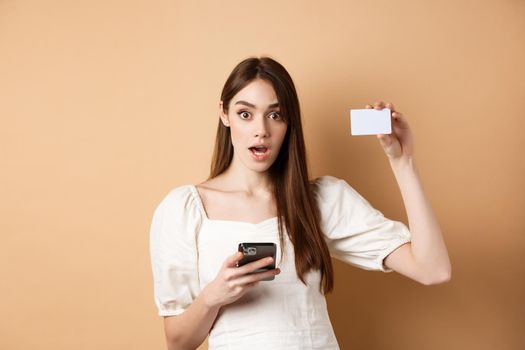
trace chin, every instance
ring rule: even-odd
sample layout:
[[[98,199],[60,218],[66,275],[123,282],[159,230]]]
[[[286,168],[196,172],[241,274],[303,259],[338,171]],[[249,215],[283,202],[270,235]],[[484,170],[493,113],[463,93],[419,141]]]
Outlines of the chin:
[[[255,166],[250,167],[250,169],[256,172],[263,173],[268,171],[272,164],[266,165],[266,164],[263,166]]]
[[[253,171],[262,173],[268,171],[271,166],[272,166],[274,161],[273,160],[269,160],[268,162],[261,163],[259,164],[255,163],[254,165],[253,160],[249,159],[248,159],[247,163],[245,163],[246,166]]]

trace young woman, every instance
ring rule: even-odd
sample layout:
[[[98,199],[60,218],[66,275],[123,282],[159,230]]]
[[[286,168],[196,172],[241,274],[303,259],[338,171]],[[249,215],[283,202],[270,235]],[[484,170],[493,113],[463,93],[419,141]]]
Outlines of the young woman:
[[[410,231],[403,223],[386,218],[344,180],[328,175],[309,180],[298,98],[292,79],[284,67],[270,57],[244,59],[235,67],[226,82],[221,95],[216,143],[209,178],[198,185],[188,184],[176,187],[165,196],[154,212],[150,234],[150,248],[155,300],[159,315],[163,317],[168,349],[195,349],[209,336],[209,349],[339,349],[327,311],[325,294],[332,291],[334,283],[331,256],[363,269],[399,273],[424,284],[440,283],[450,279],[451,269],[448,255],[438,223],[424,194],[415,165],[412,136],[406,120],[392,105],[378,102],[365,108],[392,109],[393,134],[377,136],[389,160],[402,194],[410,224]],[[273,242],[277,244],[276,269],[249,274],[272,263],[264,258],[237,268],[237,263],[244,255],[236,250],[241,242]],[[270,281],[260,281],[270,276],[276,277]]]

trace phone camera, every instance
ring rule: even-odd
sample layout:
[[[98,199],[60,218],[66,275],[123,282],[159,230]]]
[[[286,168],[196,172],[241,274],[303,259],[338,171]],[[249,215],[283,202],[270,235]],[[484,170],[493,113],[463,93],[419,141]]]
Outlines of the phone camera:
[[[243,250],[244,255],[256,255],[257,253],[257,251],[256,247],[244,247]]]

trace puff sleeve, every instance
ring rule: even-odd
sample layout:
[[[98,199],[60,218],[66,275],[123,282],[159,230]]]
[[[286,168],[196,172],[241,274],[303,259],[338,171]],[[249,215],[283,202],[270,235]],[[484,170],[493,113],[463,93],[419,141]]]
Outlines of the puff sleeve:
[[[372,207],[370,203],[364,198],[344,180],[328,175],[315,178],[316,188],[315,192],[321,215],[321,225],[331,256],[345,262],[366,270],[374,270],[386,272],[394,271],[384,265],[384,258],[401,245],[411,241],[411,234],[406,225],[401,222],[388,219],[378,210]]]
[[[169,316],[181,314],[192,302],[196,298],[200,291],[198,271],[198,254],[196,242],[199,221],[194,200],[188,186],[180,186],[170,191],[163,199],[157,207],[154,212],[150,228],[150,256],[154,288],[154,300],[157,307],[159,316]]]

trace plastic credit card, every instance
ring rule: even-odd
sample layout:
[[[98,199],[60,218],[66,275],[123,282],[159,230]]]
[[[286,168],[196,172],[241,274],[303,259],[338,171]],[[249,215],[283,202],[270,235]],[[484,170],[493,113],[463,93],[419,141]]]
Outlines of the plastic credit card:
[[[351,135],[368,135],[387,134],[391,134],[391,112],[389,108],[384,108],[380,110],[374,109],[350,109]]]

